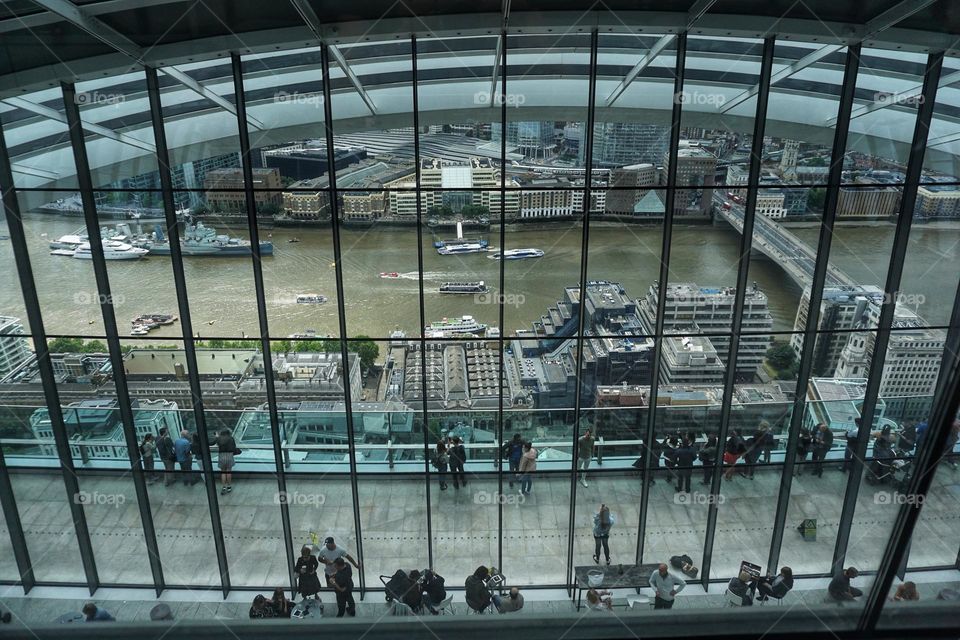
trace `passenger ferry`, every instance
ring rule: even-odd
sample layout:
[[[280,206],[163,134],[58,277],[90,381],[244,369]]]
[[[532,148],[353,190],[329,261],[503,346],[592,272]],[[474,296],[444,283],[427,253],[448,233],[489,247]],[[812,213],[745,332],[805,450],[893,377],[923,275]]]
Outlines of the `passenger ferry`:
[[[482,323],[478,323],[473,316],[465,315],[460,318],[452,319],[443,318],[441,321],[434,322],[424,328],[426,337],[444,337],[454,335],[459,335],[478,334],[484,332],[487,326]]]
[[[322,295],[316,294],[298,294],[296,298],[296,304],[322,304],[327,301],[327,297]]]
[[[539,258],[544,255],[544,251],[534,248],[524,248],[522,249],[516,249],[504,250],[502,256],[504,260],[515,260],[533,258]],[[498,260],[502,257],[500,253],[495,253],[487,257]]]
[[[451,247],[464,244],[478,244],[484,247],[488,247],[488,241],[484,239],[472,238],[456,238],[458,239],[444,240],[439,240],[434,242],[434,247],[437,248]]]
[[[479,253],[488,251],[488,247],[485,245],[478,242],[467,242],[463,243],[450,245],[446,245],[437,249],[438,254],[443,255],[454,255],[474,253]]]
[[[442,294],[476,294],[489,292],[489,290],[484,281],[476,282],[445,282],[440,284],[439,291]]]

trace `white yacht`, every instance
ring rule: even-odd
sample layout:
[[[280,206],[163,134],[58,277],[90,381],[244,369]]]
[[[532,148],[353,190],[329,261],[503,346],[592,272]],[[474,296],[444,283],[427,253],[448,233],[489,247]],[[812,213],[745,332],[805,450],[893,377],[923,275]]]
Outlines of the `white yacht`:
[[[426,337],[445,337],[453,335],[459,335],[480,334],[486,330],[487,325],[482,323],[478,323],[472,315],[465,315],[460,318],[456,318],[452,319],[444,318],[440,321],[434,322],[424,328]]]
[[[147,254],[148,250],[142,248],[134,247],[128,244],[111,240],[103,240],[102,243],[105,260],[135,260],[140,258]],[[84,242],[78,246],[76,250],[73,254],[73,258],[86,259],[92,259],[92,254],[89,242]]]

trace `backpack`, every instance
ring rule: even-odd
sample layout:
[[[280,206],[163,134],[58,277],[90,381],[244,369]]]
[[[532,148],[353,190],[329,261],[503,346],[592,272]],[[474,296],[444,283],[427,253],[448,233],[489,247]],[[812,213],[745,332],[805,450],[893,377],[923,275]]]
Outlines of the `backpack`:
[[[403,602],[414,608],[418,608],[421,596],[418,589],[407,573],[402,570],[397,570],[389,580],[384,584],[387,597],[388,600],[394,600]]]

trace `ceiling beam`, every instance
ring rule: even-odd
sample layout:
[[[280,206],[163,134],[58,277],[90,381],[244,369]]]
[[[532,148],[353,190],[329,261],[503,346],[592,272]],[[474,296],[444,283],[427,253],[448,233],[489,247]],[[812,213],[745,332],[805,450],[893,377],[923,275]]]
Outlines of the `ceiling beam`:
[[[494,106],[494,99],[496,92],[497,79],[500,72],[501,61],[505,44],[504,37],[509,20],[511,0],[502,0],[501,13],[501,30],[498,37],[490,83],[488,106]]]
[[[904,0],[865,23],[864,32],[847,44],[855,44],[865,41],[880,32],[890,28],[919,11],[934,3],[937,0]],[[771,86],[814,64],[825,57],[843,49],[845,45],[834,45],[823,46],[813,51],[794,63],[774,74],[771,78]],[[754,96],[759,89],[759,85],[754,85],[731,100],[721,105],[719,109],[719,113],[725,113]]]
[[[332,44],[327,47],[337,63],[361,98],[372,115],[377,115],[377,106],[373,100],[366,91],[358,77],[340,50]],[[320,20],[307,0],[289,0],[316,38],[322,42],[326,42]]]
[[[859,106],[851,112],[851,120],[885,108],[891,106],[909,102],[916,99],[921,95],[923,86],[921,83],[914,87],[895,94],[888,94],[879,96],[872,102],[868,104]],[[942,88],[960,82],[960,72],[956,72],[941,78],[939,87]],[[837,119],[834,115],[826,120],[826,126],[831,127],[835,126]]]
[[[610,107],[630,85],[674,39],[674,34],[662,36],[627,74],[614,90],[608,95],[605,101],[605,106]],[[718,0],[698,0],[689,10],[684,31],[688,31],[696,21],[700,19],[712,6]]]
[[[151,152],[156,152],[156,148],[153,144],[122,133],[117,132],[101,125],[81,120],[81,124],[84,130],[124,144],[130,145]],[[22,109],[44,118],[67,124],[66,115],[54,109],[33,103],[18,97],[12,97],[1,101],[6,105]]]
[[[26,166],[20,163],[12,163],[11,170],[15,173],[37,177],[38,177],[48,180],[56,180],[60,177],[59,173],[34,168]]]
[[[96,39],[132,59],[140,65],[147,66],[144,61],[145,53],[138,45],[99,19],[87,14],[79,7],[68,0],[31,0],[36,4],[55,14],[84,31]],[[186,74],[173,67],[165,67],[161,70],[230,113],[236,115],[236,108],[221,96],[204,88]],[[253,117],[248,116],[247,123],[259,130],[264,130],[264,125]]]

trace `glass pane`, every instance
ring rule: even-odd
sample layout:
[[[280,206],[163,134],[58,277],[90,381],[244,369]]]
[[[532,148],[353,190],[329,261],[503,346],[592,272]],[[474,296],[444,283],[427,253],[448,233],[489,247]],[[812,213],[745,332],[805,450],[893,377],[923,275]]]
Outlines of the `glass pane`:
[[[90,535],[99,579],[106,584],[131,584],[154,585],[146,558],[147,550],[135,491],[131,477],[127,475],[117,476],[109,475],[92,477],[82,476],[78,477],[80,489],[76,500],[82,505]]]

